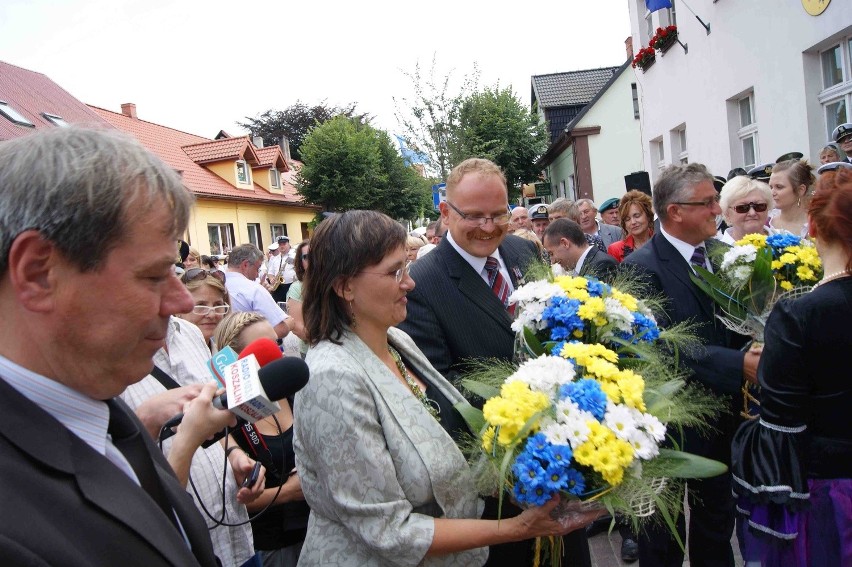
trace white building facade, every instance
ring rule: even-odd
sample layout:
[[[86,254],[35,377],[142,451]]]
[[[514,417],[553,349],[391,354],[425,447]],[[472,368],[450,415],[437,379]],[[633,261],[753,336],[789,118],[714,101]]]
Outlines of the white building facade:
[[[780,155],[797,150],[813,163],[818,163],[818,155],[836,124],[852,121],[852,0],[689,0],[686,4],[673,0],[673,9],[648,13],[644,0],[628,0],[634,51],[647,45],[657,28],[676,23],[681,45],[675,44],[645,69],[633,69],[639,89],[643,155],[653,183],[663,166],[675,163],[702,162],[715,174],[724,176],[730,169],[774,162]],[[710,34],[694,15],[710,27]]]

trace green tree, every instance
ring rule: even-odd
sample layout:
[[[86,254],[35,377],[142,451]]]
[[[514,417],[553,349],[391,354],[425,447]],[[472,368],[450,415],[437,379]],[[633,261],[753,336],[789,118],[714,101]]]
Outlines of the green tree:
[[[237,122],[238,125],[249,130],[252,136],[261,136],[265,145],[277,145],[284,136],[288,139],[292,158],[302,162],[301,146],[305,137],[312,128],[327,121],[336,116],[341,115],[364,122],[369,122],[370,116],[356,113],[356,104],[352,103],[343,107],[330,106],[324,101],[311,107],[299,101],[282,111],[270,109],[254,118],[246,117],[247,122]]]
[[[472,73],[465,77],[458,92],[451,92],[452,71],[441,77],[437,77],[436,62],[434,57],[428,74],[422,73],[419,62],[412,73],[403,73],[412,81],[413,97],[394,98],[396,120],[402,129],[402,136],[409,147],[427,157],[428,161],[427,166],[430,171],[444,181],[453,166],[452,156],[455,152],[456,138],[460,108],[465,97],[476,90],[479,77],[479,72],[475,63]]]
[[[464,99],[460,107],[456,138],[452,161],[458,163],[470,157],[489,158],[502,168],[507,178],[510,200],[519,196],[521,184],[537,179],[540,172],[534,163],[548,147],[548,133],[545,125],[538,123],[537,117],[525,107],[510,89],[497,86],[472,94]]]
[[[412,219],[428,205],[430,194],[428,182],[420,177],[413,169],[406,166],[387,133],[344,116],[338,116],[316,127],[308,133],[302,145],[303,166],[296,180],[298,192],[306,202],[321,206],[328,211],[343,211],[351,209],[377,209],[396,219]]]

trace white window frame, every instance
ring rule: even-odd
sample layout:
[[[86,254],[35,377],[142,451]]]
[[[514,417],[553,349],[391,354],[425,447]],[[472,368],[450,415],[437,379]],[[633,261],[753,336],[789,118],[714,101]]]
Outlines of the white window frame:
[[[220,255],[228,255],[234,246],[234,232],[232,223],[208,223],[208,238],[210,246],[211,254]]]
[[[249,242],[256,245],[260,250],[264,250],[263,242],[262,237],[260,225],[259,223],[247,223],[247,230]]]
[[[46,112],[42,112],[41,115],[46,119],[53,124],[58,127],[69,127],[70,125],[60,116],[52,114]]]
[[[666,26],[662,26],[662,22],[660,27],[667,27],[669,25],[677,25],[676,6],[675,7],[676,0],[671,0],[672,7],[665,10],[666,18],[667,23]]]
[[[13,123],[20,126],[29,127],[36,127],[33,123],[19,112],[6,101],[0,100],[0,114]]]
[[[245,160],[237,160],[235,163],[235,176],[236,184],[246,186],[252,186],[251,169],[248,164]],[[245,173],[245,180],[241,180],[240,170],[242,166]]]
[[[823,116],[826,132],[826,137],[830,139],[832,132],[840,123],[849,122],[852,108],[852,36],[846,36],[840,40],[838,44],[834,44],[819,52],[820,80],[824,79],[823,54],[828,51],[840,47],[842,79],[840,83],[824,89],[818,94],[818,100],[823,108]],[[845,116],[835,121],[829,117],[829,107],[839,103],[843,103]]]
[[[631,92],[634,114],[634,119],[640,119],[640,111],[639,102],[638,87],[637,83],[631,83]]]
[[[662,136],[658,136],[658,137],[650,141],[651,157],[652,162],[656,163],[658,172],[662,171],[667,165],[665,154],[664,140]]]
[[[754,91],[749,91],[735,100],[738,125],[737,136],[739,142],[738,151],[744,168],[748,169],[757,165],[760,161],[758,150],[758,125],[755,111],[754,96]],[[742,115],[740,109],[740,105],[743,100],[748,100],[751,122],[750,124],[742,124]],[[743,145],[746,140],[750,140],[753,148],[754,158],[754,163],[747,163]]]
[[[270,187],[276,189],[280,189],[281,187],[280,176],[280,172],[275,168],[271,168],[269,171],[269,175]]]
[[[271,242],[277,242],[277,238],[280,236],[288,236],[287,232],[287,228],[285,224],[279,223],[270,223],[270,231],[272,239]]]

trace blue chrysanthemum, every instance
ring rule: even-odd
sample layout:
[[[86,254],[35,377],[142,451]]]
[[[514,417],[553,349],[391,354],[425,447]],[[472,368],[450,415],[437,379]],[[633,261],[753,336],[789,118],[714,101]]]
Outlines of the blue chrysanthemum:
[[[575,330],[583,330],[583,323],[577,313],[581,304],[578,300],[561,297],[557,297],[552,299],[549,305],[544,310],[542,314],[542,320],[546,323],[548,328],[563,327],[568,335]]]
[[[552,347],[550,355],[554,356],[558,356],[557,357],[561,356],[561,352],[564,347],[566,343],[566,341],[559,341]]]
[[[528,489],[539,485],[544,482],[545,472],[538,460],[532,457],[531,453],[525,451],[518,456],[512,468],[513,473],[518,483],[522,483]]]
[[[569,329],[562,325],[558,325],[550,328],[550,341],[563,341],[570,337],[570,333]]]
[[[545,470],[544,487],[551,492],[556,492],[565,488],[567,483],[567,471],[570,469],[552,462]]]
[[[775,251],[778,251],[789,246],[799,245],[801,242],[801,238],[789,233],[779,233],[767,237],[766,241],[767,245],[771,246]]]
[[[565,486],[567,491],[571,494],[579,496],[585,492],[585,479],[580,472],[572,468],[568,468],[565,472],[566,480]]]
[[[551,444],[543,433],[538,433],[528,438],[523,455],[524,454],[528,454],[537,459],[544,461],[550,460],[550,448]]]
[[[639,336],[642,341],[649,342],[654,342],[659,338],[660,332],[656,322],[649,318],[638,312],[633,312],[632,314],[634,318],[634,325],[636,329],[636,335]]]
[[[601,297],[606,289],[606,285],[594,278],[588,278],[587,285],[587,291],[591,297]]]
[[[599,421],[603,419],[605,412],[608,398],[601,388],[598,382],[592,379],[583,379],[578,381],[563,385],[560,389],[560,398],[568,397],[577,404],[580,409],[589,412]]]
[[[550,449],[549,462],[559,464],[560,466],[567,467],[571,461],[573,454],[571,447],[568,445],[557,445],[551,444]]]

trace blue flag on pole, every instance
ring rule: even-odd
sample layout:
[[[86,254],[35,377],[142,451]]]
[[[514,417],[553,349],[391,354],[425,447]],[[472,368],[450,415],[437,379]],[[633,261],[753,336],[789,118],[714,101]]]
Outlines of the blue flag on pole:
[[[649,12],[654,12],[659,10],[668,8],[672,8],[671,0],[645,0],[646,6]]]

